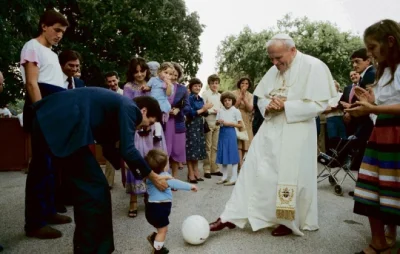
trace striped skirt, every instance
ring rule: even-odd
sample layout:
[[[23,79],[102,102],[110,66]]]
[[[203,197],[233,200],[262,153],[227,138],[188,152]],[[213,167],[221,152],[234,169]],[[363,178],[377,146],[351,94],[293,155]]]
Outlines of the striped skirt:
[[[376,218],[381,220],[388,224],[395,224],[400,225],[400,116],[388,115],[378,115],[375,126],[369,140],[360,169],[354,195],[355,203],[354,208],[354,212],[358,214]]]

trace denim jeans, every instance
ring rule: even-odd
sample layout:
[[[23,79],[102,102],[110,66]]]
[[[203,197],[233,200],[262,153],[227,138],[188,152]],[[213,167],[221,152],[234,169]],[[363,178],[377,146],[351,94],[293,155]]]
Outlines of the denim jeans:
[[[346,136],[346,131],[342,116],[333,116],[326,119],[327,125],[327,134],[329,139],[336,138],[340,138],[344,139],[348,136]]]

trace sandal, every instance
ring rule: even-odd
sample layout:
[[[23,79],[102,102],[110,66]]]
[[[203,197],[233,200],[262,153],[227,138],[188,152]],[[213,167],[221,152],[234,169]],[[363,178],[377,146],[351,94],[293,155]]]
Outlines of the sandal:
[[[137,217],[137,210],[129,210],[128,213],[128,217],[133,218]]]
[[[396,242],[396,240],[397,234],[392,235],[390,234],[390,230],[386,230],[389,228],[387,227],[386,226],[385,235],[386,241],[388,245],[388,246],[393,247],[395,246]]]
[[[133,218],[137,217],[137,208],[135,209],[129,209],[128,213],[128,217]],[[137,205],[137,202],[133,201],[133,203],[131,200],[130,204],[134,204],[136,203]]]
[[[369,244],[369,247],[373,250],[374,250],[376,254],[379,254],[388,250],[392,248],[393,247],[387,247],[380,249],[378,249],[372,246],[372,244]],[[354,254],[366,254],[363,250],[360,252]]]

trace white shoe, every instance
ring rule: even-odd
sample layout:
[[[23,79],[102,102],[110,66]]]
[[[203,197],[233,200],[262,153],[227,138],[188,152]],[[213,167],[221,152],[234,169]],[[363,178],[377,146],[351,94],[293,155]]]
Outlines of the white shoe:
[[[232,182],[230,181],[225,183],[224,182],[224,186],[231,186],[235,185],[236,182]]]
[[[228,180],[221,180],[216,183],[218,184],[224,184],[228,182]]]

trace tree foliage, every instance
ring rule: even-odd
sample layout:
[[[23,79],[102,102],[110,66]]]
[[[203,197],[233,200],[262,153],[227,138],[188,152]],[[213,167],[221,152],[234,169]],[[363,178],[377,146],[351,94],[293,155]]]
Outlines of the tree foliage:
[[[186,75],[193,76],[197,73],[198,67],[201,62],[200,43],[200,36],[203,30],[197,13],[188,13],[184,0],[134,0],[111,0],[107,1],[95,0],[54,0],[40,1],[14,0],[5,2],[0,9],[0,27],[3,44],[0,50],[0,69],[4,72],[6,80],[6,92],[2,99],[11,102],[23,96],[23,85],[17,69],[21,50],[24,43],[37,35],[39,17],[45,9],[52,8],[58,10],[66,16],[70,24],[59,46],[53,48],[57,53],[64,49],[70,49],[78,51],[82,56],[82,78],[89,85],[101,86],[104,84],[103,73],[114,70],[120,74],[122,81],[124,81],[129,61],[133,56],[140,56],[146,59],[160,62],[169,61],[174,61],[179,63],[184,67]]]
[[[258,82],[272,65],[266,52],[265,44],[274,34],[281,33],[288,33],[294,40],[298,49],[302,52],[318,58],[327,64],[334,78],[343,86],[349,83],[349,73],[351,69],[349,58],[352,52],[364,46],[363,45],[360,37],[349,32],[343,32],[339,30],[337,26],[328,22],[312,22],[307,17],[294,19],[289,15],[285,15],[283,19],[277,22],[277,27],[264,30],[260,32],[252,32],[250,28],[246,27],[237,35],[228,36],[221,44],[218,49],[217,58],[217,66],[221,75],[230,80],[237,80],[241,77],[246,76],[252,80],[253,84]],[[234,87],[236,83],[232,83],[230,88]],[[221,83],[226,83],[224,79]]]

